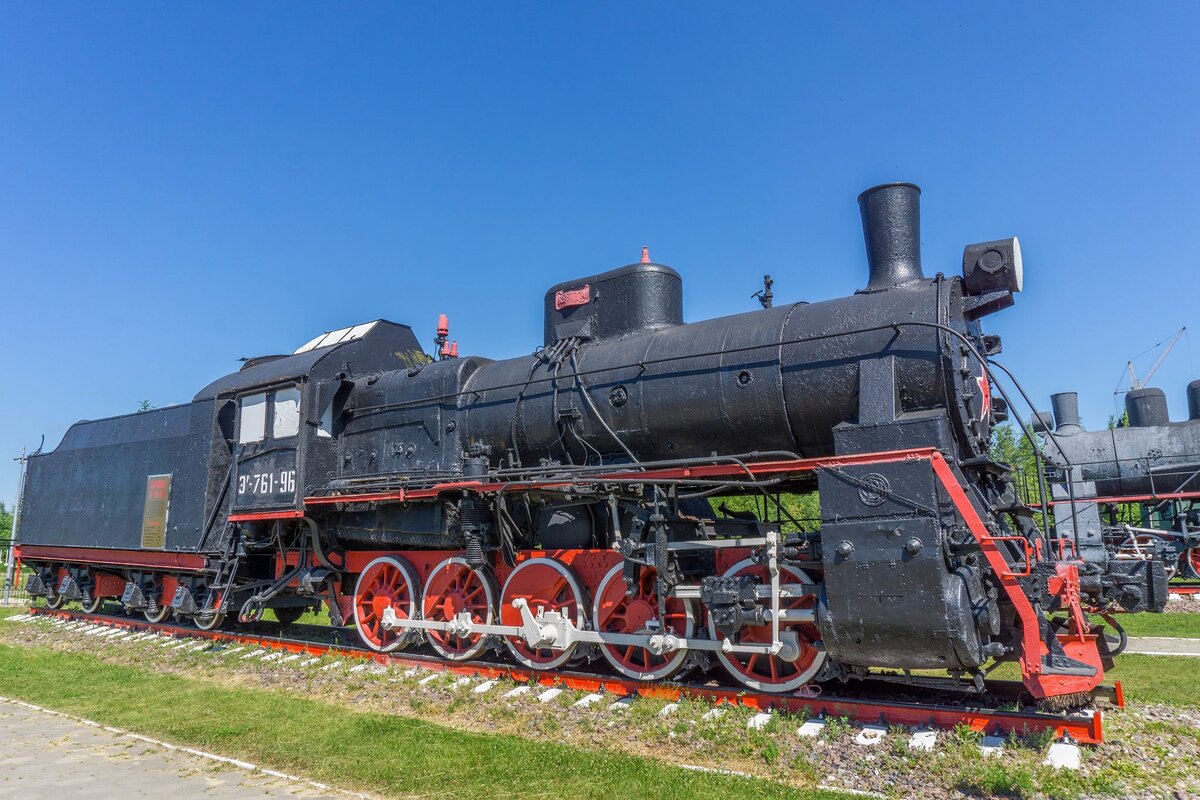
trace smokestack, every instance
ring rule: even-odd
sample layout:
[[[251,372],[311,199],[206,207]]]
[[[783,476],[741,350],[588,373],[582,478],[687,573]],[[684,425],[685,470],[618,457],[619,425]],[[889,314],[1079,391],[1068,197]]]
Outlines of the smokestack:
[[[1082,430],[1078,409],[1078,395],[1074,392],[1065,392],[1051,395],[1051,404],[1056,425],[1055,434],[1071,435]]]
[[[869,188],[858,196],[862,221],[869,271],[868,291],[879,291],[904,283],[923,278],[920,260],[920,240],[919,187],[910,183],[892,183]]]
[[[1126,394],[1125,403],[1129,421],[1131,427],[1147,427],[1168,424],[1169,416],[1165,394],[1161,389],[1155,388],[1133,389]]]
[[[1200,420],[1200,380],[1194,380],[1188,384],[1187,388],[1188,408],[1189,420]]]

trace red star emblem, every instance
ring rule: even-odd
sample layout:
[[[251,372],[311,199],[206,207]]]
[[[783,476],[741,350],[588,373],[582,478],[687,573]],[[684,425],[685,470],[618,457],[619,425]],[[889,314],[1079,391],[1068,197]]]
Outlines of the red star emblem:
[[[990,404],[991,406],[991,395],[990,384],[984,371],[976,380],[979,386],[982,399],[981,417],[981,421],[989,418],[991,413]]]

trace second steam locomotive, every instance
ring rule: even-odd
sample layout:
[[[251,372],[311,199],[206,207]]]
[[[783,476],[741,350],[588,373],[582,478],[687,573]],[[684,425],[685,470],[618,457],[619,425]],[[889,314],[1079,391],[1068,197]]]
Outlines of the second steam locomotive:
[[[991,426],[1009,410],[987,365],[1000,340],[983,332],[981,318],[1011,306],[1023,280],[1016,238],[965,247],[961,277],[922,274],[917,186],[889,183],[859,195],[869,274],[863,290],[824,302],[790,304],[685,324],[679,273],[650,260],[556,285],[546,292],[544,340],[530,356],[498,361],[458,355],[441,321],[434,358],[426,355],[409,327],[380,320],[322,335],[289,355],[253,359],[178,406],[74,425],[54,451],[30,457],[19,555],[34,572],[29,588],[54,606],[73,600],[92,610],[109,601],[156,621],[175,615],[205,628],[257,619],[269,607],[283,623],[323,602],[336,623],[353,622],[366,645],[380,652],[425,645],[442,658],[467,662],[493,649],[530,669],[609,669],[626,679],[652,681],[718,668],[756,692],[792,692],[811,682],[853,678],[878,668],[945,670],[981,681],[989,663],[1018,660],[1031,694],[1069,704],[1099,684],[1113,654],[1089,612],[1161,610],[1167,591],[1162,561],[1116,559],[1062,526],[1052,535],[1017,498],[1007,468],[989,457]],[[796,519],[789,498],[818,491],[820,520]],[[729,497],[754,498],[731,511]]]
[[[1044,411],[1034,417],[1032,426],[1046,437],[1043,452],[1054,520],[1072,529],[1097,552],[1114,552],[1123,559],[1163,559],[1169,577],[1179,572],[1189,578],[1200,578],[1200,379],[1187,385],[1188,420],[1170,420],[1165,392],[1155,387],[1133,388],[1126,394],[1124,419],[1102,430],[1086,431],[1081,423],[1076,392],[1051,395],[1052,416]]]

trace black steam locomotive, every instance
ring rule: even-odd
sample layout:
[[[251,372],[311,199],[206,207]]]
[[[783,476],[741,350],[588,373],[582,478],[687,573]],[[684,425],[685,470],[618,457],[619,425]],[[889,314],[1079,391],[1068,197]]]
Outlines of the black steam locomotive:
[[[1125,559],[1163,558],[1169,578],[1178,572],[1190,578],[1200,578],[1200,379],[1187,385],[1188,420],[1170,422],[1165,392],[1153,387],[1136,388],[1125,394],[1125,424],[1090,432],[1081,426],[1076,392],[1059,393],[1051,397],[1053,415],[1041,412],[1032,423],[1045,436],[1044,451],[1055,521],[1078,530],[1081,541]]]
[[[891,183],[859,196],[869,267],[867,287],[846,298],[778,306],[685,325],[678,272],[650,260],[556,285],[545,294],[545,340],[530,356],[500,361],[458,356],[443,318],[431,358],[407,327],[380,320],[322,335],[290,355],[255,359],[201,390],[190,404],[74,425],[56,450],[30,458],[19,552],[35,572],[29,586],[52,606],[72,601],[94,610],[109,600],[155,621],[173,615],[205,628],[257,618],[270,607],[282,623],[323,602],[336,623],[353,621],[366,645],[381,652],[424,643],[443,658],[470,661],[495,648],[531,670],[605,663],[626,678],[648,682],[719,665],[752,690],[790,692],[810,682],[853,677],[874,668],[941,669],[976,677],[992,660],[1018,660],[1033,695],[1069,699],[1098,685],[1111,652],[1084,612],[1160,610],[1166,594],[1162,562],[1109,559],[1040,529],[1014,493],[1007,468],[989,458],[990,425],[1008,412],[986,364],[1001,342],[981,329],[980,318],[1012,305],[1023,275],[1016,238],[967,246],[960,277],[922,275],[917,186]],[[820,522],[795,518],[789,497],[819,491]],[[752,497],[759,511],[731,510],[722,497]]]

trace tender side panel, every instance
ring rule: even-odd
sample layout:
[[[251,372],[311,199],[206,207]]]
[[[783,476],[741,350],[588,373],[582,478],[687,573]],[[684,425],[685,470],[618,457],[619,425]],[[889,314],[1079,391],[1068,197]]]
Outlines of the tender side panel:
[[[142,549],[147,518],[147,490],[152,485],[167,491],[164,509],[156,505],[164,500],[155,496],[154,523],[166,513],[162,531],[162,550],[195,550],[203,530],[213,429],[213,402],[199,402],[73,425],[55,451],[30,458],[20,534],[23,543],[98,548]],[[144,537],[147,547],[158,543],[159,535]],[[169,482],[148,480],[153,476],[170,476]]]

